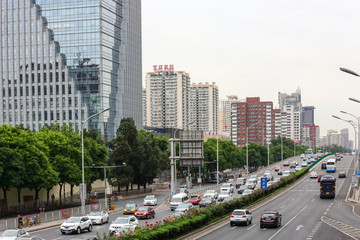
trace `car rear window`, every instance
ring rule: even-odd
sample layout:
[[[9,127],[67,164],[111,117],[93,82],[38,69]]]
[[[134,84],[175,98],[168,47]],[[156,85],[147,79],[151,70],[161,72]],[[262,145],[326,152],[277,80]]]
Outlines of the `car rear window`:
[[[262,216],[266,218],[269,217],[273,217],[276,215],[273,213],[263,213],[263,215]]]
[[[197,199],[199,197],[197,195],[194,195],[190,196],[190,199]]]
[[[235,211],[234,210],[233,215],[245,215],[245,211]]]

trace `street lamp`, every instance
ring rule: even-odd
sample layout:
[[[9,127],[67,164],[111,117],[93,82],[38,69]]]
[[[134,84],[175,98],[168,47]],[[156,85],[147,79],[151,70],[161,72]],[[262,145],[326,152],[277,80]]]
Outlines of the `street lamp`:
[[[358,155],[357,153],[358,149],[356,149],[357,147],[357,141],[356,143],[357,139],[356,137],[357,135],[356,126],[353,121],[349,120],[346,120],[334,115],[331,116],[333,117],[340,120],[344,121],[352,125],[354,129],[355,135],[355,147],[354,146],[355,150],[355,161],[358,161]],[[358,164],[358,168],[360,169],[360,164]]]
[[[81,211],[82,215],[85,215],[85,199],[86,191],[85,187],[84,170],[84,145],[83,132],[84,126],[88,120],[102,113],[111,109],[112,108],[107,108],[105,109],[104,109],[98,113],[95,114],[89,117],[82,122],[81,127],[82,146],[82,183],[80,191],[81,199]]]
[[[340,111],[340,112],[351,116],[356,119],[357,123],[357,126],[359,130],[360,128],[360,117],[358,117],[350,113],[344,111]],[[358,144],[357,148],[359,151],[360,147],[360,131],[358,131]]]
[[[353,71],[349,69],[340,67],[339,69],[342,71],[355,76],[360,77],[360,75]]]

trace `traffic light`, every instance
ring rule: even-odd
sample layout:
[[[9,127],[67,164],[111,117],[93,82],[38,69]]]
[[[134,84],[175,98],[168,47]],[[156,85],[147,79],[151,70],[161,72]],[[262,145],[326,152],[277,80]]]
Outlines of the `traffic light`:
[[[111,196],[108,196],[108,202],[109,212],[111,209]]]

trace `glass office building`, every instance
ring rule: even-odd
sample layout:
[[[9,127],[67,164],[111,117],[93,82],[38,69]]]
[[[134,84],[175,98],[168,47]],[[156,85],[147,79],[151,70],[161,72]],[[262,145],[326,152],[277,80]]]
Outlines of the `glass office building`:
[[[111,110],[91,119],[85,127],[91,129],[96,129],[106,135],[108,139],[112,139],[115,135],[121,119],[125,117],[133,117],[138,128],[142,127],[141,56],[141,0],[12,0],[2,1],[1,11],[2,43],[2,65],[17,65],[12,68],[3,69],[3,97],[3,117],[0,122],[15,125],[21,123],[30,128],[37,130],[45,124],[51,125],[56,122],[74,124],[75,128],[79,130],[82,120],[110,106]],[[16,98],[9,94],[22,88],[29,89],[29,95],[23,94],[14,106]],[[21,55],[17,60],[9,56],[25,54],[25,62],[21,64]],[[19,102],[29,102],[29,107],[24,109],[18,108]],[[23,48],[21,40],[26,44]],[[4,105],[7,100],[13,100]],[[30,65],[36,66],[30,69]],[[26,78],[31,79],[27,83]],[[32,87],[35,91],[31,92]]]

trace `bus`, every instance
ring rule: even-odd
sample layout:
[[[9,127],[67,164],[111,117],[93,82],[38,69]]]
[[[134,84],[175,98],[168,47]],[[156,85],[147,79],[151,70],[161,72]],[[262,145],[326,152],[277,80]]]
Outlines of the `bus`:
[[[333,176],[325,175],[326,176],[322,176],[320,182],[320,198],[335,198],[335,188],[336,188],[335,184],[336,180]]]
[[[305,151],[305,155],[310,156],[314,155],[313,154],[313,150],[310,148]]]
[[[328,161],[327,159],[326,166],[326,172],[335,172],[336,170],[336,160],[334,159],[329,159]]]
[[[215,171],[210,173],[210,177],[208,182],[213,183],[217,183],[217,172]],[[219,182],[220,184],[223,180],[223,173],[219,172]]]

